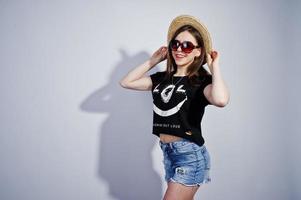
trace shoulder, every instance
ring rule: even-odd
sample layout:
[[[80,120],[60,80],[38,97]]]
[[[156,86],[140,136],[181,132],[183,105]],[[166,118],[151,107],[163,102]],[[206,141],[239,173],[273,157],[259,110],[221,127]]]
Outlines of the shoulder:
[[[198,76],[199,80],[203,82],[207,80],[208,80],[212,79],[212,75],[208,73],[207,74],[203,74]]]
[[[161,76],[166,74],[166,71],[158,71],[154,73],[149,76]]]
[[[207,75],[203,75],[199,76],[199,80],[201,83],[201,84],[206,86],[207,85],[211,83],[212,83],[212,75],[210,74],[205,74]]]
[[[212,76],[210,72],[203,67],[205,66],[202,66],[198,71],[198,80],[203,83],[204,82],[205,82],[212,79]]]
[[[154,81],[160,79],[164,77],[166,73],[166,71],[160,71],[156,72],[150,75],[150,76],[153,82]]]
[[[212,83],[212,75],[208,73],[207,74],[203,74],[198,76],[197,79],[198,84],[197,84],[198,86],[198,90],[199,88],[200,92],[203,92],[205,87],[210,84]]]

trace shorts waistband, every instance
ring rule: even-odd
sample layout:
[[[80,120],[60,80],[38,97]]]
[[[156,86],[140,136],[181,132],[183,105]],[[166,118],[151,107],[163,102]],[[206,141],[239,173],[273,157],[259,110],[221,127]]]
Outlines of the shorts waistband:
[[[171,142],[166,142],[168,143],[164,142],[163,143],[160,139],[159,141],[160,143],[165,144],[173,143],[183,141],[189,141],[189,140],[185,138],[181,138],[181,139]]]
[[[194,142],[188,139],[184,138],[178,140],[177,141],[171,142],[166,143],[159,140],[159,144],[161,147],[162,148],[167,149],[165,148],[170,149],[176,149],[177,147],[178,145],[179,147],[178,143],[181,143],[187,141],[185,142],[189,142],[194,143]],[[202,146],[200,146],[196,144],[198,147],[203,149],[206,148],[204,143]]]
[[[190,140],[183,138],[172,142],[165,143],[161,141],[159,141],[159,144],[162,146],[167,146],[171,148],[172,148],[175,146],[173,145],[184,141],[192,142]]]

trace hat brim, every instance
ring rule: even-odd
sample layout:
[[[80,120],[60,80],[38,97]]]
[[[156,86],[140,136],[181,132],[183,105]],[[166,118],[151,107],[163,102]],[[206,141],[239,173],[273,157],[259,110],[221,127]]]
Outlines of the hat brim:
[[[185,25],[190,25],[194,27],[201,35],[203,39],[204,43],[204,46],[206,53],[210,53],[212,50],[212,42],[210,34],[208,30],[204,24],[196,18],[192,16],[188,15],[181,15],[173,19],[169,27],[168,32],[167,39],[167,43],[168,45],[170,41],[177,30],[181,27]]]

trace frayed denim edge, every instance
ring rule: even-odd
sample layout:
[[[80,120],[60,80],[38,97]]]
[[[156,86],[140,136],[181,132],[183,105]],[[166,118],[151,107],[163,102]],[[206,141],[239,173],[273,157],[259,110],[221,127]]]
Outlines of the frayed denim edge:
[[[166,182],[168,183],[169,181],[173,181],[171,182],[182,184],[182,185],[191,187],[192,186],[201,186],[203,184],[207,184],[211,182],[211,178],[210,177],[206,177],[203,181],[204,182],[193,184],[187,184],[177,181],[172,178],[171,178]]]

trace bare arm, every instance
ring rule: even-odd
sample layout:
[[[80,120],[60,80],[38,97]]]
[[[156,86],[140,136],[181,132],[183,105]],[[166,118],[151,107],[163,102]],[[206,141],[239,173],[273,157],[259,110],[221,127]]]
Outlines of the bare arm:
[[[211,104],[216,106],[218,107],[222,107],[226,106],[229,102],[230,94],[225,82],[222,77],[218,63],[219,55],[217,51],[213,51],[213,53],[211,57],[214,59],[212,63],[212,58],[208,57],[207,58],[209,61],[209,66],[212,76],[212,84],[207,85],[204,89],[204,92],[203,90],[205,96]]]
[[[145,62],[128,72],[119,82],[120,85],[124,88],[136,90],[140,90],[144,91],[147,90],[151,90],[152,86],[152,81],[150,77],[151,76],[144,76],[146,72],[150,70],[160,62],[166,59],[167,52],[167,48],[162,46],[152,55],[150,59],[146,60]]]

